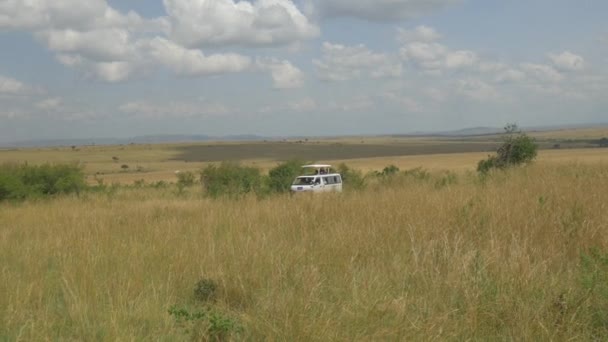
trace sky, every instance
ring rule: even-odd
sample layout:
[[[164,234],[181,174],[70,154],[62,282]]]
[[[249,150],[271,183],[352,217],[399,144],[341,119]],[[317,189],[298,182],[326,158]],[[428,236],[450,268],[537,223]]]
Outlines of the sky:
[[[246,0],[0,0],[0,143],[44,139],[126,138],[145,135],[174,134],[297,136],[388,134],[451,130],[479,126],[500,127],[513,122],[523,127],[600,123],[608,123],[608,0],[595,0]]]

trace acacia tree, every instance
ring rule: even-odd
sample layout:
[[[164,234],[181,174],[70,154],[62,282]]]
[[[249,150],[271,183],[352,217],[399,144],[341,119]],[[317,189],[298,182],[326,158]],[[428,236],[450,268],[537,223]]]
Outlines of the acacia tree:
[[[478,164],[477,170],[482,173],[485,173],[493,168],[504,169],[512,166],[531,163],[536,158],[538,146],[536,144],[534,138],[530,137],[521,131],[516,124],[508,124],[505,128],[505,134],[502,145],[498,149],[495,156],[488,156],[488,158],[480,161]]]

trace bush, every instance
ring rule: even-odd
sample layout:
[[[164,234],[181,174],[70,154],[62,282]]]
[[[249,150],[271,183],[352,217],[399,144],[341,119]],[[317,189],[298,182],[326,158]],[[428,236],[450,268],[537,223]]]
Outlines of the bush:
[[[291,160],[278,165],[269,171],[268,180],[268,185],[270,192],[281,193],[289,192],[291,185],[296,177],[300,175],[302,171],[303,162],[298,160]]]
[[[177,182],[178,186],[183,187],[190,187],[194,185],[196,181],[196,178],[194,173],[189,171],[184,171],[186,172],[180,172],[176,173],[176,174],[178,180]]]
[[[262,178],[259,169],[251,167],[246,167],[233,163],[223,162],[220,166],[210,165],[201,171],[201,181],[208,196],[216,198],[221,196],[236,197],[244,195],[248,193],[258,193],[262,188]]]
[[[359,190],[364,189],[366,185],[365,179],[360,171],[352,169],[342,162],[338,167],[338,171],[341,175],[343,180],[344,186],[348,189]]]
[[[38,166],[5,164],[0,167],[0,200],[24,199],[27,198],[49,196],[59,194],[78,193],[86,188],[85,177],[81,167],[74,165],[56,165],[46,164]]]
[[[216,282],[211,279],[204,278],[195,284],[194,295],[196,300],[204,302],[212,300],[215,298],[217,286]]]
[[[506,134],[503,143],[495,156],[489,156],[487,159],[479,161],[477,169],[480,173],[487,173],[491,168],[504,169],[513,166],[531,163],[536,158],[538,146],[536,144],[534,138],[527,136],[525,133],[521,132],[515,124],[510,124],[505,127],[505,132]]]
[[[399,171],[400,171],[398,167],[394,165],[390,165],[386,167],[385,167],[382,172],[381,175],[386,177],[390,177],[395,175],[399,173]]]

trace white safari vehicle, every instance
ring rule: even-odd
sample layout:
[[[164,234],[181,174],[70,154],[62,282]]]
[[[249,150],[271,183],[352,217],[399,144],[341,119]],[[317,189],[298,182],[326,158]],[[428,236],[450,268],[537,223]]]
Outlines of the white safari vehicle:
[[[331,165],[317,164],[312,165],[304,165],[303,167],[304,171],[302,176],[298,176],[294,181],[291,187],[292,192],[342,192],[342,176],[338,173],[332,172]]]

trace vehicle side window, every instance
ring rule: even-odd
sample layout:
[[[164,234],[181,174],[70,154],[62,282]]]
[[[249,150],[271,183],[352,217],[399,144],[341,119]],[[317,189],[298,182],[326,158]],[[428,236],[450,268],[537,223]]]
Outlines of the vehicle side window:
[[[323,177],[323,180],[324,184],[331,184],[329,180],[329,177]]]
[[[338,185],[339,183],[343,183],[342,182],[341,176],[336,176]]]

